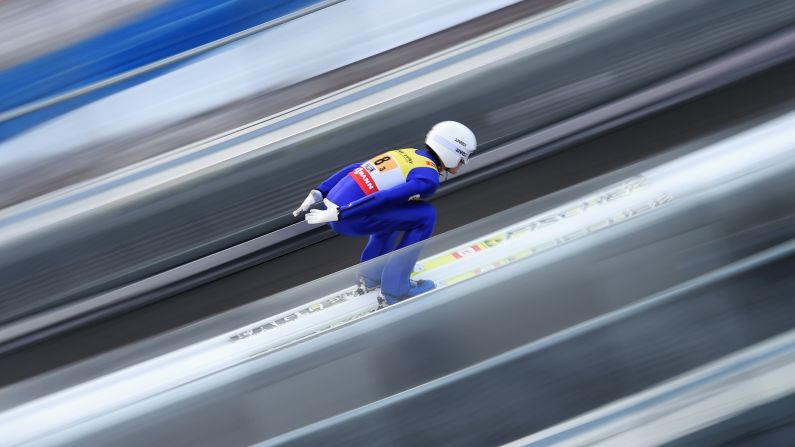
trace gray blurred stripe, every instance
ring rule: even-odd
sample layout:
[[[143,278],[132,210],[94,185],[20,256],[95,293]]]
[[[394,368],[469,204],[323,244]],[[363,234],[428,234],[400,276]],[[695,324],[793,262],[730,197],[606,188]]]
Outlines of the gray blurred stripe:
[[[669,382],[615,402],[556,426],[506,444],[505,447],[532,446],[561,446],[644,445],[660,445],[683,437],[749,410],[795,393],[795,331],[790,331],[686,374]],[[790,243],[790,251],[795,244]]]
[[[547,330],[552,324],[544,320],[557,311],[556,323],[594,312],[592,318],[567,328],[563,327],[467,367],[429,377],[386,396],[379,396],[364,404],[265,441],[262,445],[313,445],[323,439],[325,445],[442,445],[461,446],[498,445],[568,420],[593,409],[640,392],[792,329],[795,304],[787,298],[795,288],[795,278],[788,274],[795,260],[791,241],[726,266],[656,294],[626,303],[621,308],[614,297],[604,296],[599,286],[628,273],[619,269],[603,272],[606,276],[571,275],[572,267],[587,270],[586,263],[610,258],[612,252],[633,257],[626,249],[633,237],[615,239],[617,246],[601,244],[602,255],[581,252],[547,268],[532,272],[535,281],[518,277],[511,284],[493,287],[479,299],[464,292],[457,300],[471,299],[470,313],[454,309],[451,300],[424,315],[414,310],[413,320],[391,330],[389,335],[402,341],[391,343],[369,333],[380,349],[393,345],[394,355],[423,339],[426,345],[401,358],[419,354],[446,362],[462,356],[450,341],[431,340],[428,334],[445,334],[456,330],[458,350],[466,350],[468,340],[480,348],[483,339],[497,339],[503,332],[493,325],[476,324],[480,321],[506,325],[514,338],[533,331],[534,324]],[[365,330],[337,337],[337,346],[321,340],[312,343],[343,352],[345,343],[355,343]],[[657,254],[678,249],[670,246],[688,242],[683,239],[660,239]],[[302,379],[289,377],[279,384],[294,385],[298,396]],[[262,399],[279,388],[266,383],[259,395]],[[315,368],[325,370],[341,367],[328,360]],[[416,360],[411,364],[426,371],[434,368]],[[351,366],[356,362],[349,356],[335,358]],[[395,381],[400,381],[393,373],[372,368]],[[467,328],[490,329],[489,333],[467,332]],[[555,445],[553,436],[538,445]],[[386,359],[386,353],[375,354],[368,350],[364,353]],[[496,306],[493,296],[499,296],[499,310],[489,309]],[[444,354],[444,342],[454,354]],[[435,329],[421,331],[423,323]]]

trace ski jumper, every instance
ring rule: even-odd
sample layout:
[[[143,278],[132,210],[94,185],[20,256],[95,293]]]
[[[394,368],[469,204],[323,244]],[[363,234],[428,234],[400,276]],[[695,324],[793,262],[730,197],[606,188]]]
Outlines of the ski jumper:
[[[425,151],[414,149],[400,149],[383,153],[367,161],[347,166],[330,177],[316,188],[328,199],[339,206],[339,220],[328,223],[336,233],[352,236],[370,235],[369,240],[361,255],[361,262],[366,261],[426,239],[431,236],[435,222],[435,211],[432,205],[418,199],[426,199],[435,193],[439,185],[438,165],[432,155]],[[400,298],[408,293],[410,276],[420,252],[420,247],[390,259],[386,266],[374,266],[361,274],[368,280],[375,281],[380,277],[382,295]],[[403,232],[403,238],[397,243],[398,236]]]

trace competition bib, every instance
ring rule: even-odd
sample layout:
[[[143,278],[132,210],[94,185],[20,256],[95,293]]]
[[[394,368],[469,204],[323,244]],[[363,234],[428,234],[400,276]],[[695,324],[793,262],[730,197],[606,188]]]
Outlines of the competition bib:
[[[429,159],[418,154],[416,149],[398,149],[381,154],[364,163],[349,174],[366,195],[382,190],[388,189],[406,182],[408,176],[412,169],[419,168],[428,168],[437,169],[436,164]]]

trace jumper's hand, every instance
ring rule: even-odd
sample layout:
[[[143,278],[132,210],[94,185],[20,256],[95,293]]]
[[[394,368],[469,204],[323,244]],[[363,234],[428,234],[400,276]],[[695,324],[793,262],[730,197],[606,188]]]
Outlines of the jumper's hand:
[[[309,211],[309,208],[313,205],[323,200],[323,195],[320,191],[313,189],[306,198],[298,209],[294,210],[292,214],[297,217],[300,213]]]
[[[318,209],[314,209],[305,215],[306,222],[310,224],[319,224],[327,222],[337,221],[339,218],[339,207],[328,199],[325,199],[324,202],[327,209],[323,210]]]

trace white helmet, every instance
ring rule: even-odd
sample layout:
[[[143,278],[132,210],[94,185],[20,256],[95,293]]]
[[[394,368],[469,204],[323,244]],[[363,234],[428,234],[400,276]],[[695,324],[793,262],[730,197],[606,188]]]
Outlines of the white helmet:
[[[425,144],[433,150],[442,162],[445,168],[451,169],[456,167],[460,162],[467,163],[470,155],[476,148],[476,139],[474,134],[469,128],[462,124],[454,121],[446,121],[435,124],[426,137]]]

